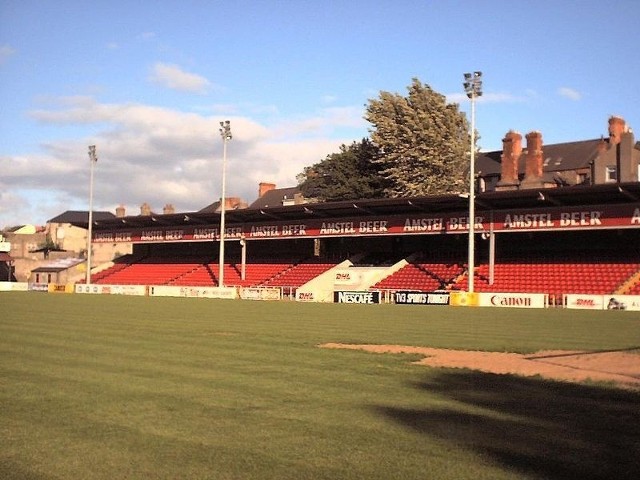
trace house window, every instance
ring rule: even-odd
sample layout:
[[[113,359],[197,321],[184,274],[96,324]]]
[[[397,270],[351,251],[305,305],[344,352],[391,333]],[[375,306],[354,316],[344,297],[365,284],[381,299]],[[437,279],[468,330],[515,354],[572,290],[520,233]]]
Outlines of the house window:
[[[617,172],[617,168],[614,166],[607,166],[606,168],[605,177],[605,181],[608,182],[616,182],[618,178]]]

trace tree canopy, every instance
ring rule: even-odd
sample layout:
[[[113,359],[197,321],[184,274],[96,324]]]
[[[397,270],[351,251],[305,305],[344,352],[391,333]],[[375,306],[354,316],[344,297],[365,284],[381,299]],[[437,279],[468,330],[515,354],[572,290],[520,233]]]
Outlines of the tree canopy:
[[[429,86],[414,78],[406,97],[396,93],[381,91],[378,98],[369,100],[364,118],[373,126],[370,130],[371,138],[347,146],[343,144],[338,153],[329,154],[324,160],[305,169],[298,177],[299,185],[304,196],[329,200],[414,196],[465,192],[468,185],[470,131],[468,122],[456,103],[447,103],[445,96],[436,92]]]
[[[413,196],[462,192],[468,184],[468,164],[470,135],[468,122],[455,103],[447,103],[444,95],[438,93],[414,78],[412,83],[408,88],[408,96],[404,97],[396,93],[380,92],[380,97],[369,101],[365,117],[372,125],[371,140],[380,151],[375,161],[379,166],[381,174],[388,183],[385,193],[390,197]]]
[[[339,152],[330,154],[322,161],[304,169],[303,173],[298,176],[299,186],[304,196],[308,198],[321,198],[327,200],[343,200],[363,198],[378,198],[383,196],[385,184],[384,178],[380,175],[378,165],[372,161],[377,157],[377,148],[366,138],[347,146],[342,144]]]

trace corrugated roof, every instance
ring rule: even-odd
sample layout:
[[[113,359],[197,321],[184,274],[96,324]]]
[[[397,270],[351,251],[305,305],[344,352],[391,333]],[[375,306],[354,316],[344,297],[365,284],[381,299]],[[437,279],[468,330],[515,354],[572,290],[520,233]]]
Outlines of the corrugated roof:
[[[231,223],[258,223],[273,219],[295,221],[311,218],[344,218],[411,213],[458,212],[465,211],[468,207],[468,199],[463,195],[448,194],[430,196],[387,199],[372,199],[329,202],[260,208],[256,207],[227,211],[227,220]],[[530,208],[539,208],[542,202],[541,197],[554,205],[579,206],[627,203],[632,201],[637,203],[640,198],[640,182],[612,183],[591,186],[587,185],[570,186],[561,188],[547,188],[492,192],[482,192],[477,194],[478,209],[492,210]],[[135,216],[97,222],[94,231],[110,231],[162,226],[203,225],[214,225],[220,223],[220,213],[212,213],[188,212],[152,217]]]

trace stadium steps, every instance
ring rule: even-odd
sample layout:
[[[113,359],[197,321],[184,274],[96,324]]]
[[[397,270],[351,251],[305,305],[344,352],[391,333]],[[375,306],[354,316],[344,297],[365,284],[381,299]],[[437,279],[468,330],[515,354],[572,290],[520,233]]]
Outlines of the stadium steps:
[[[619,294],[640,294],[640,269],[632,275],[623,282],[620,286],[614,293]]]
[[[443,263],[433,261],[429,263],[415,261],[408,264],[401,269],[391,274],[381,281],[374,285],[375,289],[430,291],[446,289],[461,275],[463,268],[462,264],[449,262]]]
[[[319,275],[327,271],[336,265],[332,263],[298,263],[283,271],[271,278],[264,281],[261,285],[273,287],[277,286],[282,287],[298,287],[310,281]]]

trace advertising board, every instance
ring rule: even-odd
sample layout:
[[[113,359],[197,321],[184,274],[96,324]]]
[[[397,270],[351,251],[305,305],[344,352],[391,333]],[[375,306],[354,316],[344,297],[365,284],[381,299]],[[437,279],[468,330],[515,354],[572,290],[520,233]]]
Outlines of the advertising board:
[[[600,310],[604,309],[604,297],[601,295],[573,294],[566,294],[564,303],[566,308],[571,309],[581,309]]]
[[[147,294],[147,287],[144,285],[117,285],[95,284],[85,285],[87,284],[77,284],[75,287],[75,293],[86,294],[101,294],[120,295],[143,296]]]
[[[192,287],[170,286],[149,286],[149,296],[167,296],[178,297],[203,298],[234,299],[238,297],[236,288],[230,287]]]
[[[281,290],[278,288],[252,288],[245,288],[241,289],[240,294],[240,299],[251,300],[281,300]]]
[[[247,224],[232,224],[225,227],[225,238],[229,240],[314,237],[318,238],[327,237],[434,234],[451,233],[455,234],[468,232],[471,223],[466,212],[454,212],[443,214],[430,214],[422,213],[393,215],[382,215],[365,219],[354,217],[330,219],[310,219],[293,224],[286,221],[275,221]],[[478,232],[501,232],[585,230],[621,228],[637,228],[640,224],[640,207],[633,205],[599,205],[601,206],[579,207],[561,206],[496,212],[492,219],[485,213],[475,216],[474,227]],[[93,243],[109,243],[120,242],[143,243],[210,241],[220,239],[219,225],[200,225],[196,226],[159,226],[152,228],[136,228],[94,232],[92,238]]]
[[[394,294],[394,303],[399,304],[410,304],[433,305],[448,305],[450,301],[450,296],[449,292],[428,292],[402,291],[396,291]]]
[[[592,295],[568,294],[564,296],[564,301],[566,308],[571,309],[609,310],[619,310],[640,311],[640,295],[619,295],[615,294],[607,295]]]
[[[371,304],[376,304],[380,303],[380,291],[334,291],[334,303],[348,303]]]
[[[516,293],[479,293],[478,296],[479,301],[477,305],[488,307],[499,307],[522,308],[547,308],[547,294]]]

